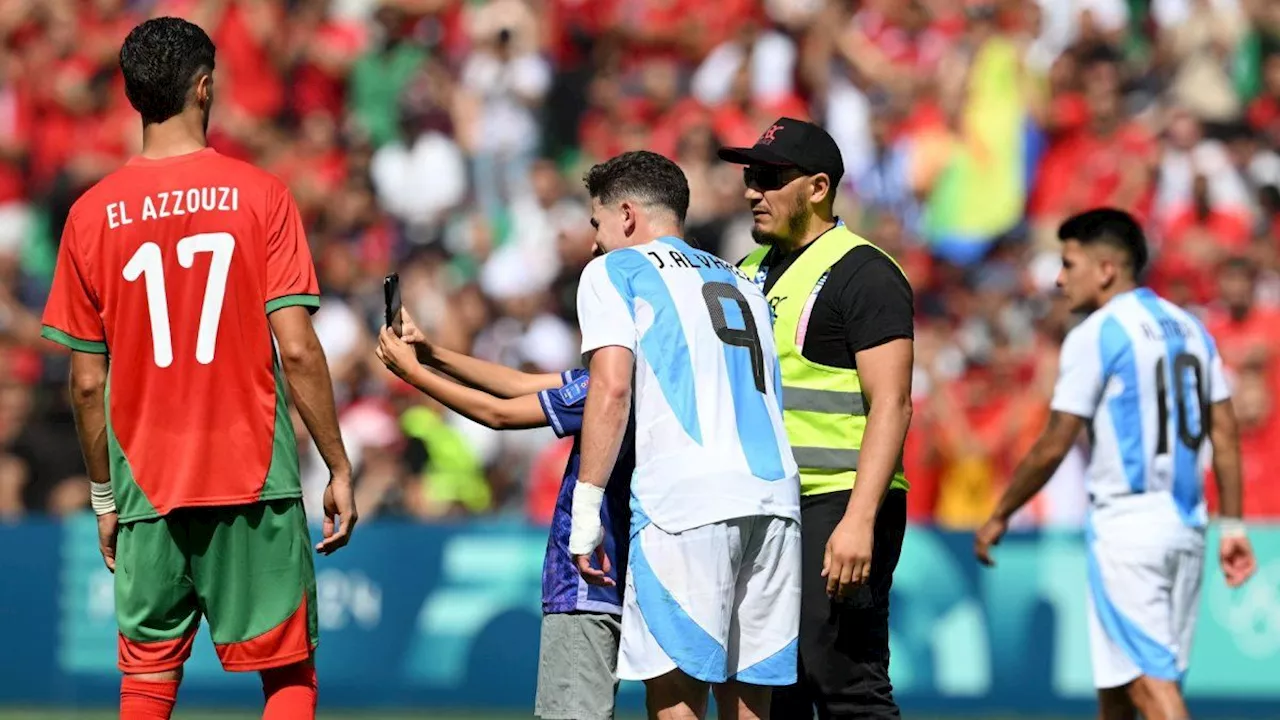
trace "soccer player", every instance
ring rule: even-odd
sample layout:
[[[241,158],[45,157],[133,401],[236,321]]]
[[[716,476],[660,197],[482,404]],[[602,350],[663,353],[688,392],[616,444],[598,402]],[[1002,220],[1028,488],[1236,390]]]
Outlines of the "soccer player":
[[[324,537],[316,549],[326,555],[346,545],[357,521],[349,467],[340,436],[326,361],[309,314],[319,305],[317,281],[297,208],[284,184],[266,173],[207,148],[205,134],[213,95],[214,45],[199,26],[166,16],[133,28],[119,52],[126,92],[143,123],[143,152],[79,197],[66,220],[42,334],[72,350],[70,380],[78,434],[89,474],[102,554],[114,574],[119,666],[123,673],[119,716],[125,720],[168,719],[201,616],[206,617],[217,653],[226,671],[260,671],[268,720],[314,718],[317,688],[312,656],[317,643],[315,581],[285,383],[332,476],[324,496]]]
[[[702,718],[706,712],[708,683],[713,685],[721,718],[768,717],[771,687],[795,683],[800,590],[799,479],[782,422],[778,358],[770,329],[769,307],[761,291],[732,264],[690,246],[680,237],[690,193],[683,172],[672,161],[651,152],[628,152],[592,168],[586,176],[597,249],[607,253],[587,264],[579,284],[577,306],[591,381],[583,422],[581,462],[572,500],[570,550],[588,582],[603,582],[604,568],[592,565],[603,535],[598,515],[611,469],[623,443],[634,392],[637,467],[631,485],[632,524],[618,667],[619,678],[645,681],[651,718]]]
[[[1091,638],[1094,676],[1103,720],[1132,720],[1137,712],[1148,720],[1186,720],[1189,716],[1179,688],[1188,666],[1201,585],[1206,517],[1202,478],[1210,452],[1220,491],[1222,516],[1219,558],[1228,585],[1239,586],[1254,572],[1256,562],[1241,519],[1242,495],[1236,422],[1222,364],[1213,340],[1197,318],[1137,284],[1148,255],[1142,229],[1129,214],[1113,209],[1094,209],[1069,218],[1059,229],[1064,264],[1057,282],[1074,310],[1090,314],[1064,341],[1048,426],[1019,466],[991,518],[977,532],[975,552],[981,562],[991,564],[990,550],[1006,532],[1009,518],[1044,486],[1081,431],[1090,430],[1093,449],[1087,481],[1092,507],[1086,527]]]
[[[613,720],[617,686],[616,667],[622,613],[621,590],[618,582],[625,569],[628,542],[630,477],[634,466],[631,436],[625,441],[600,510],[600,522],[604,529],[605,583],[589,586],[579,573],[568,550],[571,499],[579,467],[583,410],[590,382],[587,371],[579,369],[557,374],[526,373],[431,345],[406,311],[402,320],[402,338],[384,327],[376,355],[399,377],[456,412],[495,430],[550,426],[558,437],[574,437],[555,508],[544,560],[542,600],[543,616],[535,712],[545,720]],[[423,368],[424,363],[472,387],[467,387]]]

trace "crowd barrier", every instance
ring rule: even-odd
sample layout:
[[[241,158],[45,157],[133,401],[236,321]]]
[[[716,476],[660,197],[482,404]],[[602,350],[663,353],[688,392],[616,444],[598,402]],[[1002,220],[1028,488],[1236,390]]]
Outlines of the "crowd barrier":
[[[546,530],[521,524],[485,522],[438,526],[376,521],[361,526],[352,545],[331,557],[316,557],[321,645],[317,655],[323,705],[334,708],[521,709],[531,706],[537,666],[540,577]],[[1048,533],[1010,536],[997,550],[998,567],[984,570],[971,559],[971,535],[911,527],[893,585],[892,672],[897,695],[906,712],[973,716],[1089,714],[1093,699],[1085,608],[1085,549],[1079,533]],[[0,576],[6,580],[0,604],[0,637],[8,648],[0,657],[0,705],[100,707],[115,702],[117,687],[112,579],[98,556],[94,518],[85,515],[62,523],[34,520],[0,526]],[[1229,590],[1220,577],[1212,535],[1191,672],[1184,686],[1199,716],[1280,717],[1280,526],[1254,528],[1251,534],[1259,559],[1259,573],[1243,590]],[[262,700],[255,677],[221,672],[206,633],[202,631],[184,679],[182,704],[218,707],[257,706]],[[642,688],[624,683],[618,699],[622,708],[642,708]]]

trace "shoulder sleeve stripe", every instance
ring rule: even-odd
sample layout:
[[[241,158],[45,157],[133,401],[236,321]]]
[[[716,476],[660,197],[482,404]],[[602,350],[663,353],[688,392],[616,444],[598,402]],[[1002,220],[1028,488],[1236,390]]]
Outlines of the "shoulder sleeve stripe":
[[[565,437],[564,427],[550,398],[550,390],[542,390],[537,395],[540,405],[552,428],[556,435],[561,438]]]
[[[105,342],[84,340],[70,335],[56,328],[44,325],[41,332],[42,337],[64,346],[74,351],[98,354],[108,354],[108,348]]]
[[[309,308],[313,311],[320,307],[320,299],[318,295],[303,294],[285,295],[284,296],[270,300],[266,304],[266,313],[270,314],[285,307],[296,306],[301,306]]]

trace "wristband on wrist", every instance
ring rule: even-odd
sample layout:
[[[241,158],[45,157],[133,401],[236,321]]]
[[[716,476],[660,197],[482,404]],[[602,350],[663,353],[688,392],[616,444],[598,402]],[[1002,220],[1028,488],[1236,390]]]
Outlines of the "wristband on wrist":
[[[1233,518],[1225,517],[1220,519],[1218,523],[1221,537],[1226,538],[1241,538],[1246,536],[1246,527],[1244,521],[1240,518]]]
[[[116,507],[112,487],[110,483],[99,483],[90,481],[91,495],[91,505],[96,515],[100,516],[116,512]]]
[[[574,488],[571,513],[571,529],[568,547],[571,554],[578,555],[587,555],[595,551],[603,540],[603,529],[600,519],[600,511],[604,497],[604,489],[589,483],[578,481]]]

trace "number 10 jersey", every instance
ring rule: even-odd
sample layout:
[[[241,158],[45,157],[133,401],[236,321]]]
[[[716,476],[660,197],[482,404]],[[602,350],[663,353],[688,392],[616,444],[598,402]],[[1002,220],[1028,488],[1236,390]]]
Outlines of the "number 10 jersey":
[[[799,520],[799,477],[782,420],[781,379],[768,302],[758,288],[733,265],[671,236],[649,243],[616,250],[592,261],[582,272],[577,299],[583,355],[606,346],[624,346],[635,355],[634,405],[636,428],[636,468],[632,483],[633,528],[649,521],[671,534],[708,524],[747,516],[776,516]]]
[[[206,149],[156,161],[137,157],[86,192],[73,206],[63,232],[55,274],[43,321],[43,336],[77,352],[109,354],[107,421],[112,483],[121,522],[150,518],[183,507],[238,505],[301,495],[296,442],[267,315],[287,306],[319,307],[318,284],[298,210],[283,182],[261,170]]]
[[[1064,341],[1051,409],[1091,420],[1092,457],[1088,474],[1088,488],[1096,522],[1122,518],[1152,534],[1161,526],[1202,528],[1207,521],[1202,481],[1210,457],[1209,428],[1210,405],[1231,398],[1223,367],[1213,339],[1196,317],[1143,287],[1117,296],[1074,328]]]

